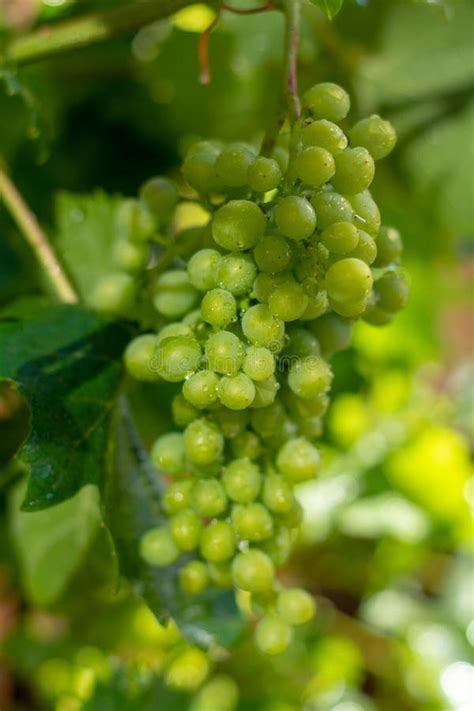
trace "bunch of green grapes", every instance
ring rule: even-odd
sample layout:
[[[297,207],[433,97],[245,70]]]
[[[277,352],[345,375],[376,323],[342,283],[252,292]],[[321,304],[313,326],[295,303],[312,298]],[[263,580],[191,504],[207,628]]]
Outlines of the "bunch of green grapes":
[[[186,259],[164,271],[148,270],[152,281],[146,294],[163,323],[159,330],[136,337],[126,349],[125,364],[131,376],[141,381],[177,383],[177,391],[171,406],[175,429],[157,438],[151,452],[151,459],[167,482],[162,504],[167,523],[150,529],[139,543],[142,557],[152,566],[175,566],[182,590],[192,598],[211,586],[247,591],[260,618],[255,631],[256,646],[267,654],[281,654],[290,643],[294,626],[306,623],[314,614],[314,599],[302,589],[284,589],[276,580],[276,567],[284,563],[301,520],[301,509],[294,492],[294,487],[319,475],[322,460],[315,442],[320,436],[332,378],[329,356],[350,346],[352,324],[358,317],[375,324],[388,323],[408,299],[408,286],[398,264],[403,245],[396,229],[381,226],[380,212],[369,190],[377,161],[393,150],[396,138],[392,125],[375,114],[343,131],[350,104],[348,93],[333,83],[312,86],[303,97],[304,115],[291,127],[282,131],[272,156],[257,155],[251,145],[198,142],[189,149],[182,168],[183,177],[212,215],[207,227],[188,231]],[[121,243],[117,253],[122,269],[135,270],[143,267],[155,220],[161,232],[171,229],[179,198],[177,186],[165,178],[153,178],[143,185],[139,200],[126,205],[126,220],[134,220],[134,240]]]

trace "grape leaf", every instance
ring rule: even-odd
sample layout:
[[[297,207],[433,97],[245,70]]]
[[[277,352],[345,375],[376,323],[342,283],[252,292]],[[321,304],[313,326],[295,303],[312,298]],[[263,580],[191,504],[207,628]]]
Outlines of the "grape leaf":
[[[105,492],[105,520],[115,541],[122,573],[131,580],[137,593],[145,599],[150,608],[160,621],[164,621],[171,616],[188,639],[204,647],[217,643],[227,646],[236,641],[243,629],[243,623],[231,593],[212,591],[193,597],[193,604],[189,605],[189,598],[181,592],[178,583],[179,564],[162,568],[151,567],[139,557],[139,541],[146,530],[165,522],[160,506],[160,501],[163,484],[158,474],[151,465],[135,430],[125,401],[121,400],[115,421],[113,469],[108,477]]]
[[[31,433],[22,450],[22,458],[32,468],[23,509],[30,511],[39,510],[60,502],[72,496],[85,484],[102,484],[109,431],[109,419],[122,370],[120,355],[130,335],[128,327],[99,316],[80,307],[60,305],[50,306],[32,301],[24,301],[0,313],[0,377],[11,378],[18,382],[20,391],[29,402],[32,414],[32,426]]]
[[[31,415],[28,403],[24,397],[18,390],[17,386],[12,380],[0,380],[0,468],[8,462],[16,453],[21,446],[28,435],[30,428]]]
[[[328,18],[332,20],[339,12],[342,8],[344,0],[311,0],[311,2],[320,8],[326,14]]]
[[[21,512],[20,505],[25,493],[25,485],[22,483],[14,489],[10,502],[10,527],[13,541],[18,554],[25,592],[33,604],[49,606],[58,600],[82,562],[97,534],[101,524],[100,495],[96,485],[85,485],[75,496],[47,510],[32,512]]]

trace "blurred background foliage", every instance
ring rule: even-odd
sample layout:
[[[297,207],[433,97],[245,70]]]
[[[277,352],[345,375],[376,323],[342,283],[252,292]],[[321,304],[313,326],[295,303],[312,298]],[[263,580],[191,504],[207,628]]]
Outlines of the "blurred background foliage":
[[[472,315],[469,284],[473,274],[474,198],[474,5],[473,1],[348,0],[332,24],[317,7],[305,2],[300,55],[301,88],[323,79],[341,82],[354,95],[353,117],[378,111],[395,124],[400,138],[395,152],[378,171],[374,190],[386,223],[398,225],[405,241],[405,264],[412,282],[412,302],[393,324],[379,329],[358,324],[352,350],[335,357],[335,398],[327,417],[324,439],[325,472],[317,482],[300,487],[305,519],[301,537],[282,578],[313,591],[319,606],[317,619],[283,658],[263,660],[246,636],[228,657],[220,647],[210,651],[218,679],[193,696],[171,692],[161,678],[180,633],[172,626],[162,626],[118,575],[93,488],[86,487],[73,499],[45,512],[22,514],[17,507],[22,493],[15,485],[1,495],[0,632],[0,708],[4,709],[216,711],[438,711],[471,709],[474,698],[474,579],[472,562],[474,487],[471,459],[473,440]],[[102,193],[88,196],[99,187],[110,194],[134,195],[143,179],[158,172],[178,175],[179,160],[191,139],[197,136],[258,141],[275,110],[282,50],[282,19],[277,12],[242,18],[225,12],[211,39],[212,84],[205,87],[198,82],[197,40],[213,16],[205,5],[195,5],[126,37],[0,75],[0,149],[24,195],[49,231],[68,229],[68,218],[80,206],[103,211],[89,229],[102,231],[108,203]],[[0,42],[33,27],[119,4],[116,0],[4,0],[0,7]],[[0,305],[41,289],[35,266],[4,210],[0,209]],[[134,396],[145,437],[155,438],[161,418],[152,388]],[[245,615],[246,599],[238,600]]]

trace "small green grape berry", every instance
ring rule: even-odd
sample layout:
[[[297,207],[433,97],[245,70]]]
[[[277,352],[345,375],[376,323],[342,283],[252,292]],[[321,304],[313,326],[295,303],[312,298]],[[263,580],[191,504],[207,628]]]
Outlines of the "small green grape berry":
[[[131,272],[137,272],[143,269],[146,265],[148,260],[149,252],[148,245],[136,243],[123,239],[121,239],[115,244],[113,252],[113,259],[118,268]]]
[[[259,304],[249,308],[244,314],[241,320],[242,330],[247,339],[255,346],[268,348],[273,352],[278,352],[282,344],[284,335],[284,324],[282,320],[274,316],[267,305],[263,304]]]
[[[258,466],[252,462],[249,458],[243,457],[232,461],[225,467],[222,476],[222,483],[228,497],[235,502],[243,504],[251,502],[257,497],[261,487],[262,478]]]
[[[191,692],[197,689],[204,681],[208,675],[210,669],[208,655],[197,647],[189,647],[174,658],[165,673],[165,681],[168,686],[183,692]]]
[[[278,452],[276,461],[278,469],[292,482],[297,483],[314,478],[319,471],[321,464],[321,457],[319,451],[309,441],[302,437],[298,437],[285,442]]]
[[[156,309],[159,313],[168,318],[178,318],[184,315],[194,307],[198,299],[198,292],[189,282],[188,275],[185,270],[173,269],[162,273],[158,278],[154,287],[154,295],[153,302]]]
[[[243,372],[254,381],[258,382],[263,381],[270,377],[274,373],[276,365],[275,358],[272,352],[266,348],[253,346],[249,346],[247,349],[243,365]]]
[[[199,544],[202,528],[202,524],[201,519],[196,512],[189,508],[180,511],[170,518],[169,525],[171,535],[175,543],[181,551],[186,552],[194,550]]]
[[[347,349],[350,345],[351,341],[352,329],[351,325],[348,321],[333,313],[328,313],[316,319],[310,326],[311,331],[315,336],[320,344],[323,355],[328,356],[340,351]]]
[[[120,240],[141,243],[150,241],[153,237],[155,231],[156,225],[155,219],[149,210],[139,201],[135,199],[127,199],[122,201],[118,208],[117,213],[116,229]]]
[[[216,276],[216,269],[221,256],[215,249],[201,249],[194,254],[190,259],[187,266],[188,278],[192,286],[201,291],[207,291],[213,288],[217,285]]]
[[[262,653],[271,656],[275,656],[281,654],[286,651],[292,640],[293,635],[292,628],[285,621],[275,615],[262,617],[255,630],[255,641],[258,648]]]
[[[295,160],[295,169],[297,177],[304,183],[315,188],[319,187],[331,179],[335,172],[335,163],[332,154],[324,148],[317,146],[310,146],[299,153]]]
[[[280,359],[280,363],[290,362],[296,358],[303,359],[307,357],[316,356],[320,355],[320,348],[318,340],[310,331],[305,328],[292,326],[288,333],[289,339]]]
[[[150,455],[151,461],[158,470],[167,474],[177,474],[182,473],[185,468],[185,454],[183,438],[182,434],[177,432],[170,432],[159,437],[155,442],[152,447]]]
[[[277,188],[281,181],[282,177],[282,172],[279,164],[274,158],[267,158],[263,156],[259,156],[250,164],[247,170],[247,181],[251,189],[257,192],[266,192]]]
[[[257,275],[256,265],[250,255],[238,253],[232,253],[222,257],[217,264],[217,283],[223,289],[225,289],[235,296],[242,296],[247,293],[252,289],[253,283]]]
[[[276,565],[282,565],[287,562],[291,552],[292,538],[290,530],[284,527],[280,527],[276,532],[273,537],[261,543],[260,547],[271,559]]]
[[[216,159],[220,152],[216,146],[208,145],[204,146],[202,145],[188,152],[182,166],[182,174],[187,183],[201,194],[206,195],[215,192],[219,192],[224,186],[222,180],[217,176],[216,167]]]
[[[329,298],[329,304],[333,311],[345,318],[354,319],[364,313],[368,305],[368,297],[364,297],[356,301],[339,301],[330,297]]]
[[[209,574],[206,564],[201,561],[196,560],[192,560],[182,567],[179,574],[179,581],[181,589],[187,594],[192,595],[197,595],[203,592],[208,587],[209,581]]]
[[[172,415],[174,423],[179,427],[185,427],[199,417],[199,411],[185,399],[181,392],[172,399]]]
[[[255,386],[252,380],[244,373],[239,373],[229,376],[224,376],[220,379],[217,390],[220,402],[226,407],[232,410],[244,410],[251,405],[255,397]]]
[[[271,313],[277,318],[284,322],[294,321],[300,318],[307,308],[309,301],[308,297],[301,285],[295,282],[289,282],[275,289],[270,295],[268,302],[268,306]]]
[[[185,398],[193,405],[197,408],[201,409],[209,407],[217,401],[217,389],[219,381],[219,377],[213,371],[207,370],[203,370],[197,372],[184,382],[182,391]]]
[[[237,685],[231,677],[223,674],[219,674],[209,681],[199,692],[194,698],[189,711],[233,711],[237,706],[239,694]]]
[[[318,146],[325,149],[334,155],[347,147],[348,143],[347,137],[338,125],[325,119],[316,121],[306,120],[300,130],[300,135],[302,143],[305,148],[313,146]]]
[[[375,260],[377,256],[377,246],[374,238],[369,234],[362,230],[358,230],[358,237],[359,237],[357,245],[347,256],[359,259],[363,261],[370,266]]]
[[[247,174],[249,166],[255,161],[255,152],[248,147],[240,144],[231,144],[223,150],[217,158],[215,165],[217,174],[226,186],[233,187],[241,187],[247,184]]]
[[[232,509],[231,519],[236,533],[239,539],[254,542],[259,542],[267,539],[271,537],[273,533],[273,520],[266,507],[259,503],[252,503],[245,505],[234,505]]]
[[[192,490],[191,500],[193,508],[202,516],[208,518],[212,518],[224,512],[227,506],[227,498],[224,490],[220,482],[213,479],[203,479],[196,482]]]
[[[314,617],[316,608],[314,598],[304,590],[297,588],[283,590],[278,594],[277,603],[277,611],[280,617],[291,626],[298,626],[307,623]]]
[[[267,303],[270,295],[274,289],[286,283],[295,281],[291,272],[285,271],[283,272],[271,274],[262,272],[258,274],[253,286],[253,295],[262,303]]]
[[[267,438],[278,435],[284,425],[285,419],[285,412],[281,403],[277,398],[273,403],[268,406],[253,412],[251,416],[251,424],[253,429],[263,438]]]
[[[163,495],[163,507],[167,514],[172,515],[189,507],[190,503],[191,492],[193,485],[191,478],[169,483],[166,488]]]
[[[290,482],[281,475],[272,475],[266,477],[264,481],[263,494],[263,500],[268,509],[277,514],[284,514],[289,512],[293,508],[295,499]]]
[[[374,161],[368,150],[362,147],[348,148],[335,156],[336,172],[332,179],[332,183],[335,189],[340,192],[347,195],[353,195],[361,192],[367,189],[372,182],[375,174],[375,166]]]
[[[286,239],[280,235],[267,235],[260,240],[254,250],[254,257],[257,265],[261,271],[269,273],[277,273],[286,269],[290,266],[292,259],[292,248]]]
[[[237,310],[237,305],[234,297],[231,292],[221,288],[216,288],[207,292],[204,297],[201,304],[201,315],[204,321],[210,324],[215,328],[223,328],[231,322],[236,320]]]
[[[295,394],[304,399],[312,399],[325,392],[329,389],[332,378],[332,373],[330,367],[321,357],[316,356],[312,356],[300,361],[296,361],[291,364],[288,376],[288,383],[291,389]]]
[[[350,197],[350,202],[354,211],[354,224],[374,237],[377,237],[380,229],[381,221],[380,211],[369,190],[365,190]]]
[[[146,532],[140,542],[140,555],[148,564],[161,567],[170,565],[176,561],[180,554],[180,550],[176,545],[167,527],[156,527]]]
[[[158,333],[157,338],[158,344],[166,338],[178,336],[192,336],[192,331],[190,327],[186,324],[182,322],[173,322],[162,327]]]
[[[336,122],[340,121],[346,117],[350,109],[350,98],[347,92],[340,86],[336,84],[327,82],[314,85],[303,94],[303,106],[309,110],[315,118]]]
[[[374,289],[377,306],[382,310],[389,313],[398,311],[402,309],[407,305],[409,297],[409,285],[403,273],[398,271],[388,271],[375,282]]]
[[[236,456],[246,458],[253,460],[258,459],[262,453],[262,446],[260,438],[253,432],[249,430],[244,430],[235,436],[235,438],[231,440],[232,453]]]
[[[199,343],[193,338],[186,336],[177,336],[164,338],[158,345],[156,356],[156,361],[153,365],[162,378],[170,382],[179,382],[183,381],[198,369],[201,358],[201,349]]]
[[[136,283],[134,278],[130,275],[123,272],[115,272],[103,276],[98,282],[93,290],[88,302],[91,307],[99,311],[108,312],[115,314],[127,314],[133,306],[136,295]]]
[[[253,401],[250,406],[253,409],[265,408],[274,402],[277,394],[280,388],[280,384],[274,375],[272,375],[264,381],[255,382],[255,396]]]
[[[345,258],[336,262],[330,266],[326,274],[325,283],[326,289],[329,297],[340,304],[348,304],[360,301],[368,296],[372,288],[373,282],[373,277],[370,268],[366,263],[359,259],[353,258]]]
[[[310,237],[316,228],[316,215],[313,208],[309,202],[304,198],[296,196],[288,196],[280,199],[275,211],[275,219],[278,227],[282,234],[294,240],[301,240]]]
[[[218,245],[231,251],[242,251],[253,248],[265,232],[266,220],[264,214],[256,204],[247,200],[231,200],[217,210],[212,221],[212,234],[215,241]]]
[[[161,379],[156,369],[157,339],[156,334],[144,334],[132,340],[128,345],[124,354],[124,360],[125,366],[129,374],[134,378],[140,381],[147,382],[156,382]]]
[[[233,410],[226,407],[220,407],[213,410],[212,415],[223,435],[227,439],[232,439],[245,429],[249,421],[249,413],[245,410]]]
[[[208,368],[218,373],[229,375],[235,374],[239,371],[244,359],[245,353],[244,345],[236,335],[228,331],[220,331],[210,335],[205,346],[205,355]]]
[[[274,581],[274,566],[271,560],[266,554],[259,550],[255,549],[250,549],[236,555],[232,563],[232,575],[235,586],[248,592],[255,593],[265,592],[272,589]]]
[[[140,189],[140,199],[153,215],[159,218],[167,218],[176,205],[179,197],[177,188],[173,182],[165,177],[158,176],[149,179],[144,183]]]
[[[225,590],[231,590],[233,585],[230,561],[217,563],[213,562],[208,562],[207,565],[211,581],[215,587]]]
[[[318,192],[311,199],[311,203],[317,216],[318,225],[321,230],[324,230],[334,223],[339,222],[351,222],[353,218],[353,209],[350,202],[344,197],[336,192]]]
[[[329,251],[338,255],[343,255],[348,253],[356,248],[359,240],[359,236],[358,231],[354,224],[347,222],[335,222],[325,229],[322,234],[322,241]]]
[[[183,435],[186,455],[190,461],[199,466],[204,466],[212,464],[219,460],[223,451],[224,445],[224,438],[218,428],[212,423],[204,419],[199,419],[189,424],[186,428]]]
[[[201,537],[200,550],[204,559],[213,563],[220,563],[229,560],[234,554],[236,547],[236,540],[234,531],[230,523],[223,521],[212,521],[203,531]]]
[[[377,257],[374,264],[379,267],[386,266],[392,263],[397,263],[401,256],[403,248],[400,233],[395,228],[383,226],[380,230],[376,243],[377,247]]]
[[[362,119],[353,126],[349,133],[352,146],[361,146],[367,149],[376,161],[385,157],[392,151],[395,146],[397,140],[395,129],[389,121],[384,120],[379,116],[374,114],[369,117]]]

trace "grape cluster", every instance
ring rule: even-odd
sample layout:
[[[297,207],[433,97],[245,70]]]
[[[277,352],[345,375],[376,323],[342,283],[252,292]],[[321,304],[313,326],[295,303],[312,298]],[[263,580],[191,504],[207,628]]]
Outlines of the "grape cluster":
[[[385,324],[407,303],[407,282],[398,265],[402,247],[398,231],[381,225],[380,212],[369,190],[375,171],[375,162],[390,153],[396,142],[394,128],[376,114],[358,122],[347,133],[343,129],[350,106],[349,94],[333,83],[312,86],[303,97],[303,116],[290,128],[283,129],[271,156],[258,155],[250,145],[201,141],[188,150],[181,172],[189,190],[191,186],[213,216],[206,227],[187,231],[190,248],[187,260],[152,277],[151,301],[163,323],[158,331],[136,337],[126,349],[125,362],[129,373],[137,380],[155,382],[162,380],[178,384],[171,409],[176,429],[157,438],[150,458],[168,481],[162,503],[167,522],[148,531],[139,543],[142,557],[153,566],[168,566],[178,562],[179,585],[188,596],[198,595],[211,586],[247,591],[260,617],[255,633],[256,645],[267,654],[280,654],[291,641],[293,627],[307,622],[314,613],[314,600],[305,590],[281,588],[275,577],[275,567],[285,562],[302,517],[293,487],[318,475],[322,458],[314,442],[321,434],[332,377],[328,357],[350,345],[352,324],[359,317],[373,324]],[[135,269],[143,264],[144,246],[151,235],[147,213],[165,229],[178,202],[178,188],[165,178],[152,178],[142,188],[139,199],[127,207],[139,239],[118,249],[121,264]]]

